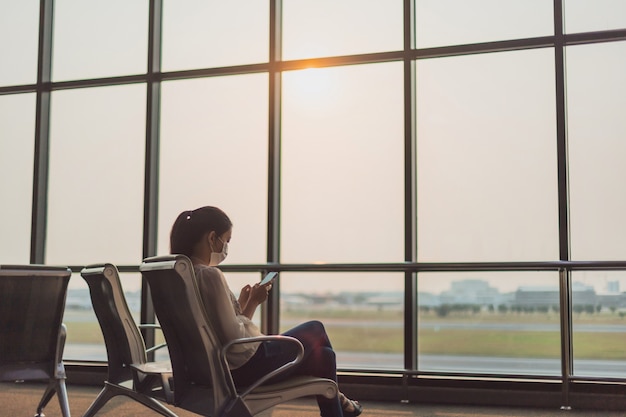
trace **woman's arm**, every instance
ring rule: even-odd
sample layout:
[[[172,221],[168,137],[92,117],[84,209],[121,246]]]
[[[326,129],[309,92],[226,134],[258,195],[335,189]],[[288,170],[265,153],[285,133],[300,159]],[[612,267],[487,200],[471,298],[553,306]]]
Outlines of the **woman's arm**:
[[[251,321],[249,317],[238,315],[234,307],[230,289],[228,287],[224,277],[219,269],[211,267],[205,268],[196,268],[196,274],[199,288],[205,309],[209,319],[215,326],[224,341],[229,341],[237,338],[260,335],[260,331]]]

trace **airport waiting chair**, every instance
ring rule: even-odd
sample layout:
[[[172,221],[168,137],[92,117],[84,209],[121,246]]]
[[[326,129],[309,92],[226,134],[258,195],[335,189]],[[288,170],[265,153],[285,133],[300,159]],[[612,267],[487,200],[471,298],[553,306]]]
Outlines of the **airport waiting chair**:
[[[71,270],[63,267],[53,267],[41,265],[0,265],[0,381],[26,381],[47,380],[48,384],[37,408],[36,416],[43,416],[43,409],[54,395],[58,396],[61,412],[64,417],[70,417],[70,412],[65,382],[66,376],[62,359],[66,336],[66,329],[62,322]]]
[[[108,377],[102,390],[82,417],[92,417],[112,398],[121,395],[128,397],[167,417],[176,417],[176,415],[159,401],[166,401],[165,395],[171,392],[163,390],[163,383],[168,384],[172,374],[169,361],[149,362],[147,358],[148,353],[167,346],[162,344],[146,349],[145,342],[140,332],[141,328],[153,327],[159,328],[155,325],[137,325],[131,314],[121,286],[118,270],[113,264],[91,264],[81,270],[81,275],[88,284],[93,308],[101,328],[107,352],[108,366]]]
[[[167,256],[147,258],[140,266],[141,274],[148,282],[155,310],[169,349],[173,373],[173,405],[195,413],[210,417],[250,417],[281,403],[304,396],[323,395],[330,399],[338,394],[338,389],[335,381],[314,377],[293,377],[279,383],[266,383],[269,379],[302,360],[303,346],[297,339],[284,336],[265,336],[237,339],[224,345],[218,338],[203,306],[191,261],[184,255]],[[274,340],[298,344],[301,353],[291,362],[268,374],[249,387],[235,387],[226,359],[226,351],[235,344],[267,340]]]

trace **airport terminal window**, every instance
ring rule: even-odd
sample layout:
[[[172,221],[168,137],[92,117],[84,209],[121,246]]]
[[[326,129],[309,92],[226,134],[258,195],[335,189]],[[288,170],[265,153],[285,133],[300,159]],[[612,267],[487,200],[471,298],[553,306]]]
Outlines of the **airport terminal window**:
[[[47,247],[46,262],[51,264],[80,265],[103,262],[125,265],[132,265],[141,260],[145,137],[145,84],[81,89],[53,92],[51,102],[50,168]]]
[[[136,263],[141,257],[141,236],[143,189],[143,158],[144,151],[145,85],[119,86],[54,92],[52,98],[51,122],[50,193],[49,198],[47,264],[87,264],[109,262],[120,265]],[[89,299],[87,286],[80,274],[76,273],[71,277],[64,321],[69,330],[65,358],[87,360],[107,360],[101,333]],[[141,281],[136,276],[134,286],[139,286]]]
[[[626,252],[626,220],[624,216],[626,204],[622,190],[626,171],[624,160],[626,153],[626,121],[623,116],[623,110],[626,104],[626,85],[623,80],[626,69],[626,41],[606,44],[569,47],[567,51],[568,121],[568,149],[569,155],[571,236],[572,260],[610,260],[623,259]]]
[[[169,254],[169,234],[174,221],[180,212],[208,205],[214,205],[223,209],[234,223],[234,230],[226,263],[262,263],[266,261],[267,232],[267,176],[268,144],[267,133],[268,83],[266,74],[253,74],[235,77],[216,77],[163,83],[162,96],[159,195],[159,227],[158,254]]]
[[[508,375],[559,375],[561,371],[560,350],[559,278],[556,272],[435,272],[418,274],[418,367],[419,371],[503,374]]]
[[[39,0],[25,0],[23,1],[6,3],[7,7],[10,3],[10,9],[0,6],[0,47],[3,65],[0,65],[0,86],[10,85],[29,84],[35,83],[37,74],[37,59]],[[20,22],[16,26],[13,22]]]
[[[144,150],[145,86],[139,85],[104,87],[54,92],[52,97],[50,153],[50,181],[48,215],[48,231],[46,263],[60,265],[83,265],[108,262],[118,265],[133,265],[141,260]],[[65,358],[87,360],[107,360],[99,327],[89,299],[87,283],[75,272],[70,281],[68,299],[73,301],[66,305],[65,324],[69,330]],[[141,278],[137,275],[132,278],[123,280],[124,287],[140,288]]]
[[[358,54],[402,50],[402,0],[344,0],[340,2],[332,0],[301,1],[297,0],[284,0],[283,5],[283,59],[287,60]]]
[[[404,311],[403,298],[404,278],[402,273],[366,272],[332,273],[306,272],[283,272],[280,276],[281,301],[280,308],[280,331],[285,331],[303,322],[310,320],[319,320],[323,322],[337,356],[338,367],[346,368],[377,369],[403,369],[403,346],[404,342],[403,319]]]
[[[626,303],[626,271],[577,271],[572,274],[572,282],[573,345],[574,375],[583,376],[613,378],[623,378],[626,368],[626,353],[624,349],[624,340],[626,313],[625,309]]]
[[[417,130],[418,260],[426,262],[503,261],[522,261],[551,260],[558,257],[558,227],[553,50],[543,50],[498,53],[449,58],[421,60],[417,62]]]
[[[171,71],[250,64],[267,62],[269,55],[269,7],[266,1],[231,0],[227,1],[215,0],[164,0],[163,5],[162,67],[164,71]],[[219,39],[219,42],[212,42],[213,39]]]
[[[115,0],[104,2],[87,2],[79,0],[55,0],[54,5],[53,61],[52,74],[54,81],[107,77],[145,73],[147,65],[148,25],[148,1],[135,1]]]
[[[426,48],[483,42],[490,42],[552,35],[554,31],[553,26],[553,2],[545,0],[511,0],[507,1],[493,0],[417,0],[415,9],[416,29],[416,40],[418,48]]]
[[[151,314],[149,306],[138,306],[141,278],[136,269],[142,257],[169,253],[169,230],[178,212],[210,203],[224,208],[236,225],[225,271],[233,292],[258,279],[269,260],[281,266],[280,297],[254,319],[278,331],[312,318],[324,321],[337,349],[339,366],[356,380],[362,376],[350,371],[382,368],[384,373],[423,372],[443,376],[452,373],[558,380],[569,362],[561,361],[562,349],[573,348],[573,375],[617,379],[625,361],[619,347],[623,302],[626,226],[620,180],[626,176],[624,165],[626,125],[620,111],[625,105],[626,3],[608,0],[432,0],[258,1],[115,1],[102,4],[73,0],[0,2],[0,49],[4,65],[0,69],[0,191],[10,197],[0,210],[0,262],[73,265],[66,316],[69,329],[66,359],[105,360],[105,351],[79,270],[83,264],[110,262],[123,266],[122,281],[134,315]],[[571,317],[554,306],[563,284],[572,284],[572,346],[561,346],[561,321]],[[556,262],[591,261],[591,269],[557,272]],[[599,261],[618,261],[619,265],[600,270]],[[588,342],[601,337],[602,347]]]
[[[402,68],[399,63],[378,64],[287,72],[283,74],[282,133],[282,168],[281,261],[288,262],[390,262],[402,260],[403,226],[403,173]]]
[[[0,193],[3,197],[0,219],[0,264],[5,263],[13,264],[20,263],[29,263],[30,255],[30,242],[33,171],[35,94],[30,93],[4,96],[0,96]]]
[[[566,33],[571,33],[608,30],[617,29],[622,29],[626,27],[626,13],[624,13],[624,3],[620,0],[595,0],[592,2],[585,0],[564,0],[564,28]]]

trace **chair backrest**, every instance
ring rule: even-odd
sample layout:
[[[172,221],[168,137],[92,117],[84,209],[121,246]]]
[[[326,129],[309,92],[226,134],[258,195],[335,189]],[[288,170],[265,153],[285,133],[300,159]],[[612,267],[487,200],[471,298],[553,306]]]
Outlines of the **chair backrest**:
[[[155,311],[169,349],[174,381],[174,404],[178,405],[191,390],[192,386],[206,386],[212,393],[212,397],[203,400],[211,402],[215,411],[237,394],[225,362],[219,358],[221,345],[208,319],[200,297],[192,263],[186,256],[180,255],[146,258],[140,267],[141,274],[148,281]]]
[[[55,267],[40,265],[0,265],[0,380],[25,379],[42,379],[54,377],[58,360],[62,353],[59,349],[58,342],[61,329],[69,280],[71,276],[71,269],[64,267]]]
[[[88,284],[93,308],[101,328],[106,348],[108,360],[108,382],[118,384],[124,381],[132,379],[133,375],[130,364],[145,364],[147,360],[145,342],[129,309],[120,281],[118,269],[111,263],[89,265],[81,270],[81,275]]]

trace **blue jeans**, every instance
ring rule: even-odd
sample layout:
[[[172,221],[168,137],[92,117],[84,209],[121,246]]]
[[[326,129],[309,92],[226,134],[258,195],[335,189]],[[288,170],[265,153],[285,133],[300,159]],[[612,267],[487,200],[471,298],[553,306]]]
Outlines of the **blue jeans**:
[[[283,333],[283,335],[294,337],[304,345],[304,356],[300,363],[272,379],[271,382],[279,382],[291,376],[304,375],[325,378],[337,381],[336,366],[336,356],[322,323],[318,321],[309,321]],[[294,359],[297,354],[297,349],[293,344],[270,341],[262,342],[254,356],[242,366],[231,371],[235,385],[240,386],[250,385],[271,371]],[[344,417],[338,397],[328,399],[322,396],[316,396],[320,412],[322,417]]]

